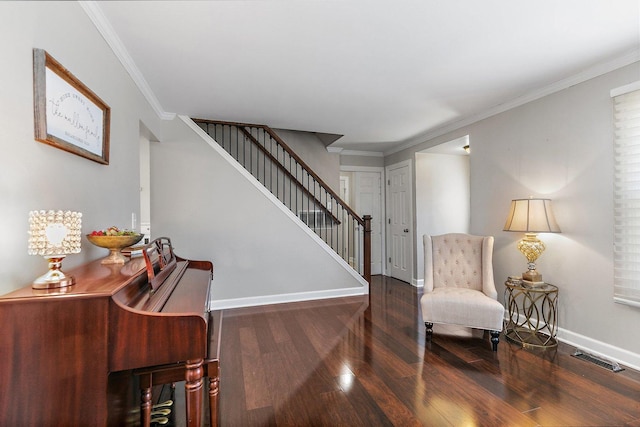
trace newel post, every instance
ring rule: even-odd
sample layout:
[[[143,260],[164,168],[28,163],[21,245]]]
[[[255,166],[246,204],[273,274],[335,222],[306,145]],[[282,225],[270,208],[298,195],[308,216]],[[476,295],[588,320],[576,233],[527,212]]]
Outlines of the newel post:
[[[364,248],[363,271],[363,277],[370,285],[371,281],[371,221],[372,217],[369,215],[363,215],[364,226],[364,230],[363,243]]]

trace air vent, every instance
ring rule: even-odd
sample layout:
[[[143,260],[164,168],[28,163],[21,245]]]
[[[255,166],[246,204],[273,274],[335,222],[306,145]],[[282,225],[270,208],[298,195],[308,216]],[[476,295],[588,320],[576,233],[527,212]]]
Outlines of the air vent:
[[[624,370],[624,368],[621,368],[618,363],[609,361],[590,354],[584,352],[580,350],[576,350],[576,352],[571,356],[590,362],[607,369],[616,373]]]

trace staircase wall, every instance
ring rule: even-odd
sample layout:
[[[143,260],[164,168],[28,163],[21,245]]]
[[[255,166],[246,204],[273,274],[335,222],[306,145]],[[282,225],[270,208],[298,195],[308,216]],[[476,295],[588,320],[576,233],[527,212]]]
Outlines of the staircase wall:
[[[309,229],[215,143],[209,144],[210,138],[187,118],[181,117],[164,124],[162,141],[151,145],[151,216],[153,237],[170,236],[179,256],[194,259],[208,259],[214,262],[214,276],[212,294],[214,307],[223,308],[362,294],[368,291],[366,282],[329,248]]]
[[[326,148],[324,144],[314,133],[277,129],[273,129],[276,134],[306,163],[336,194],[340,194],[340,155],[337,153],[330,153]]]

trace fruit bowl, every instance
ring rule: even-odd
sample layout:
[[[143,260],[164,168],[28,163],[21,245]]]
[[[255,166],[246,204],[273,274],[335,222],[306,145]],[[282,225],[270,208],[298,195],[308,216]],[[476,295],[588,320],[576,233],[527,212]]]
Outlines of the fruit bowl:
[[[122,249],[133,245],[139,242],[143,238],[144,234],[116,235],[98,235],[88,234],[86,236],[89,242],[99,247],[110,249],[110,254],[100,262],[103,264],[125,264],[126,259],[120,252]]]

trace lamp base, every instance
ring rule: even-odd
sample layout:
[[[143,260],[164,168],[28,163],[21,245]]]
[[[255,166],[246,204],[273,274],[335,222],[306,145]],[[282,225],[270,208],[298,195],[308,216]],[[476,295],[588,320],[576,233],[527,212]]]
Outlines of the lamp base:
[[[522,280],[521,282],[522,286],[529,288],[535,288],[543,286],[547,283],[543,282],[533,282],[525,280]]]
[[[73,276],[67,275],[60,269],[62,261],[65,256],[58,256],[54,257],[46,257],[49,262],[49,271],[35,280],[32,284],[32,289],[47,289],[64,288],[75,284],[75,280]]]
[[[546,283],[542,280],[542,276],[536,269],[535,271],[535,264],[533,268],[522,274],[522,284],[527,287],[532,288],[538,287],[543,285]]]
[[[527,270],[529,271],[523,273],[522,276],[522,280],[535,283],[543,283],[542,279],[542,275],[536,270],[535,269],[533,270]]]

